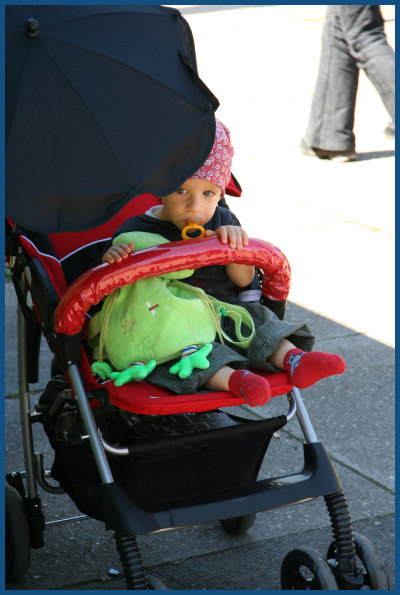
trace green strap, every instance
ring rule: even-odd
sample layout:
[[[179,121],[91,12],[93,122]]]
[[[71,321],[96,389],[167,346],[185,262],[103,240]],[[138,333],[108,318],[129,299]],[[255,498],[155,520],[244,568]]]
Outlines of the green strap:
[[[216,312],[220,327],[220,321],[222,316],[226,316],[232,318],[235,324],[235,332],[238,339],[237,341],[232,340],[221,328],[221,333],[226,340],[235,345],[246,349],[249,347],[250,343],[254,336],[255,330],[254,322],[251,316],[247,310],[240,306],[219,301],[215,298],[208,296]],[[241,329],[242,324],[248,327],[251,331],[250,335],[246,337],[242,334]]]
[[[120,289],[118,289],[113,292],[109,298],[104,315],[103,319],[100,323],[100,319],[99,317],[100,327],[100,333],[98,349],[98,354],[97,359],[99,363],[103,362],[104,349],[104,345],[107,331],[114,303],[120,293]]]
[[[196,294],[204,303],[207,307],[210,314],[215,324],[220,341],[224,343],[223,337],[227,341],[239,347],[247,349],[255,333],[255,328],[253,319],[246,309],[240,306],[226,303],[206,294],[202,289],[175,280],[170,282],[170,285],[180,286]],[[233,319],[235,323],[235,331],[238,341],[232,339],[222,330],[220,321],[222,316],[227,316]],[[241,329],[242,323],[251,330],[250,336],[246,337],[242,334]]]

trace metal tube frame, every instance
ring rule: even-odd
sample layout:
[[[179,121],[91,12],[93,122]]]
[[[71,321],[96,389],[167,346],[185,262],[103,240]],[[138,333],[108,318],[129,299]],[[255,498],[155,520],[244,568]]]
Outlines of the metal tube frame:
[[[20,418],[22,430],[22,441],[26,474],[26,484],[28,497],[34,499],[39,497],[36,476],[36,466],[33,445],[33,440],[31,420],[31,407],[28,378],[27,328],[27,324],[20,304],[18,304],[17,319],[18,345],[18,376],[19,392]],[[25,300],[27,296],[27,281],[25,275],[22,275],[20,281],[21,289]]]
[[[76,398],[80,411],[92,448],[93,453],[100,475],[102,482],[105,484],[114,482],[112,474],[97,428],[86,394],[80,374],[78,366],[71,363],[68,367],[67,371],[72,385],[74,389]]]
[[[315,443],[319,442],[305,407],[298,388],[297,387],[293,387],[291,392],[295,400],[296,404],[296,415],[306,441],[309,444]]]

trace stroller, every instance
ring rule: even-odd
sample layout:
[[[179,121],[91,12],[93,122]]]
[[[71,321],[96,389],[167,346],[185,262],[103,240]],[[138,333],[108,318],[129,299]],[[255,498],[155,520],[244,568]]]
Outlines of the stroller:
[[[284,255],[271,244],[253,239],[238,252],[212,238],[175,242],[137,252],[118,264],[97,266],[70,281],[71,262],[85,270],[88,254],[99,253],[120,223],[158,201],[152,194],[135,198],[107,223],[88,232],[53,234],[34,240],[7,220],[8,261],[19,302],[18,319],[19,380],[26,473],[8,473],[6,487],[6,580],[19,580],[28,568],[30,548],[42,547],[45,526],[38,486],[49,491],[65,490],[83,514],[103,521],[107,530],[113,530],[128,589],[156,589],[146,574],[135,536],[162,530],[218,520],[229,534],[240,534],[251,528],[257,512],[324,497],[332,526],[333,539],[326,558],[310,547],[298,548],[288,553],[281,566],[282,589],[389,589],[384,563],[370,540],[353,532],[348,506],[339,481],[323,445],[317,439],[298,389],[290,385],[286,373],[267,374],[273,395],[288,395],[288,408],[284,414],[256,421],[228,412],[243,401],[229,393],[206,392],[194,395],[174,395],[143,381],[116,387],[112,380],[100,381],[92,375],[85,333],[89,310],[115,289],[144,277],[202,265],[205,256],[208,264],[223,264],[234,261],[257,266],[263,302],[283,317],[290,280],[290,268]],[[257,476],[272,435],[296,416],[304,434],[304,467],[296,474],[257,480]],[[31,414],[28,383],[37,382],[39,345],[42,332],[53,352],[52,377]],[[41,421],[56,455],[51,471],[43,469],[43,457],[33,451],[31,423]],[[60,489],[47,481],[49,475],[60,483]],[[305,566],[312,576],[302,573]]]
[[[31,548],[43,547],[46,524],[38,488],[50,493],[66,492],[83,514],[103,522],[107,530],[112,530],[129,590],[158,589],[161,584],[146,574],[136,536],[217,520],[228,534],[239,535],[250,529],[258,512],[324,497],[331,523],[333,540],[325,558],[310,546],[291,550],[282,561],[281,589],[389,589],[385,565],[372,543],[353,531],[348,506],[339,481],[323,445],[318,441],[297,387],[291,386],[285,372],[268,375],[272,395],[287,395],[287,409],[280,415],[254,421],[236,411],[243,401],[229,392],[176,395],[143,381],[117,387],[112,380],[102,382],[93,375],[90,365],[93,355],[87,343],[87,326],[92,309],[116,289],[144,278],[209,264],[243,263],[256,265],[263,303],[283,318],[290,285],[290,266],[281,251],[267,242],[251,239],[248,246],[238,251],[210,238],[165,244],[134,253],[125,261],[89,269],[121,222],[156,205],[166,170],[175,159],[166,155],[161,168],[147,166],[148,178],[137,185],[127,201],[127,187],[112,181],[116,192],[101,192],[95,209],[95,192],[86,190],[89,204],[73,206],[68,184],[64,204],[57,193],[53,204],[48,190],[49,168],[37,176],[31,161],[40,169],[43,160],[37,153],[34,127],[39,121],[27,112],[30,134],[26,134],[24,152],[28,157],[28,186],[23,188],[20,147],[13,137],[7,147],[10,187],[6,209],[6,259],[18,300],[18,379],[25,471],[8,471],[5,484],[6,579],[10,584],[23,578],[29,566]],[[197,151],[199,138],[204,160],[210,149],[213,113],[219,104],[197,77],[193,42],[188,25],[171,9],[155,6],[138,8],[155,20],[168,14],[181,61],[160,70],[163,77],[178,66],[184,91],[194,89],[185,114]],[[257,478],[272,435],[296,417],[304,434],[304,465],[298,472],[277,477]],[[103,20],[107,7],[51,7],[41,30],[40,18],[26,20],[24,38],[18,32],[19,10],[26,14],[32,7],[10,7],[11,29],[25,44],[34,44],[55,14],[57,26],[69,11],[84,11],[86,24],[91,10],[96,11],[96,35],[88,38],[83,27],[75,27],[77,21],[69,18],[57,32],[65,37],[69,21],[87,43],[109,38],[116,29]],[[29,385],[38,381],[40,342],[43,335],[54,355],[49,383],[32,412]],[[43,455],[34,451],[32,425],[41,422],[55,454],[51,470],[44,468]],[[179,171],[180,183],[198,167],[188,144],[175,139],[180,159],[186,159],[184,169]],[[179,107],[176,121],[171,120],[171,134],[183,119],[183,103],[172,97]],[[233,176],[227,194],[240,194],[240,188]],[[203,118],[193,109],[200,93],[202,97]],[[47,192],[36,192],[35,182],[45,179]],[[154,51],[154,40],[146,29],[142,42],[150,41]],[[55,71],[51,71],[51,83],[44,92],[53,92]],[[103,72],[89,63],[88,74]],[[10,111],[9,128],[18,120]],[[98,219],[89,228],[88,222],[95,212]],[[119,7],[130,14],[136,7]],[[44,118],[49,108],[50,102],[44,104]],[[173,190],[176,179],[169,179],[168,183]],[[42,223],[44,213],[53,220]],[[74,168],[65,167],[69,178]],[[137,38],[128,34],[125,43]],[[27,202],[14,202],[17,195]],[[10,154],[17,160],[12,168]]]

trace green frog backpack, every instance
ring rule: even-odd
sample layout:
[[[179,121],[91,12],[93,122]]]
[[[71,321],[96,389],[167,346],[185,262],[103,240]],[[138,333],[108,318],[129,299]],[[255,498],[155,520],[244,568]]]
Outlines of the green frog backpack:
[[[143,380],[157,365],[177,358],[181,358],[170,370],[171,374],[178,374],[182,378],[188,377],[194,368],[205,369],[209,367],[207,357],[212,349],[212,344],[217,335],[223,344],[225,340],[247,349],[254,334],[254,323],[247,311],[243,308],[222,302],[206,294],[203,290],[179,281],[193,274],[193,270],[183,270],[159,276],[139,279],[135,283],[116,290],[106,298],[101,310],[90,322],[88,330],[88,339],[97,360],[92,365],[92,371],[103,379],[112,378],[118,387],[133,380]],[[169,242],[160,235],[141,232],[130,232],[116,236],[114,244],[133,242],[136,251]],[[220,325],[221,316],[229,316],[235,320],[235,330],[238,340],[234,341],[225,334]],[[245,338],[241,331],[242,322],[251,331]]]

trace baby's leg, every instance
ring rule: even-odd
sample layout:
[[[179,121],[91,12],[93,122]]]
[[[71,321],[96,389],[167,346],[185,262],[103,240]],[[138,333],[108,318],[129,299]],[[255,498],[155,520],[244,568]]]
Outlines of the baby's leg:
[[[243,398],[252,406],[264,405],[269,399],[271,395],[268,381],[262,377],[252,373],[247,370],[235,370],[227,366],[223,366],[205,384],[206,389],[218,391],[228,391]]]
[[[284,362],[286,354],[291,350],[296,348],[294,344],[287,340],[288,339],[283,338],[279,343],[276,351],[267,359],[277,368],[283,370],[284,368]]]
[[[289,374],[291,383],[298,388],[307,388],[323,378],[342,373],[346,370],[346,364],[340,355],[318,351],[310,352],[305,352],[295,347],[292,343],[285,339],[282,339],[279,344],[277,350],[270,356],[269,361],[276,367],[284,370]]]

